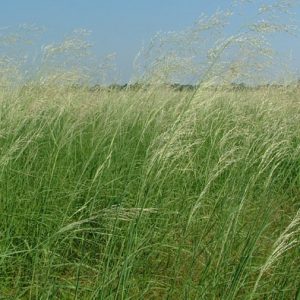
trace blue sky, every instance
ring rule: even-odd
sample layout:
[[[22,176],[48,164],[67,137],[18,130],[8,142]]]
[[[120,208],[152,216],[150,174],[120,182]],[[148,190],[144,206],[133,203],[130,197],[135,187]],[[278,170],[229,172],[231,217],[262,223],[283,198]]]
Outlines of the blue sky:
[[[126,81],[130,77],[132,61],[144,42],[148,41],[157,31],[172,31],[181,30],[193,24],[202,13],[211,14],[218,9],[228,9],[231,1],[227,0],[214,1],[210,0],[96,0],[2,0],[0,12],[0,27],[13,26],[24,23],[33,24],[44,26],[47,30],[44,36],[43,43],[59,41],[65,35],[77,28],[85,28],[92,31],[91,39],[95,45],[94,50],[100,56],[115,52],[117,56],[117,65],[120,71],[122,79]],[[274,41],[274,47],[283,52],[292,54],[293,58],[291,65],[296,68],[300,68],[300,37],[290,38],[282,37]],[[294,12],[300,26],[300,9],[296,8]],[[239,27],[241,18],[233,19],[233,27]]]

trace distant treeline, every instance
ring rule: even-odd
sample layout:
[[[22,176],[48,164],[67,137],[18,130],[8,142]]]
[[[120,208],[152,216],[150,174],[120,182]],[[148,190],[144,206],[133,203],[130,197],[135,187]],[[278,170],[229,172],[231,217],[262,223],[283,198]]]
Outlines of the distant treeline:
[[[137,83],[133,83],[135,84],[112,84],[108,86],[102,86],[98,84],[94,85],[95,86],[90,87],[90,91],[111,90],[132,90],[149,89],[154,86],[153,84]],[[180,91],[185,91],[183,90],[190,91],[197,89],[197,85],[185,84],[158,84],[160,85],[155,85],[155,86],[156,87],[169,88]]]
[[[278,84],[265,84],[252,86],[242,83],[230,83],[232,84],[220,85],[210,85],[205,88],[210,89],[245,90],[253,90],[271,88],[281,88],[286,87],[286,85]],[[108,86],[102,86],[98,84],[88,88],[90,91],[95,92],[103,90],[115,90],[119,91],[126,90],[132,90],[149,89],[154,87],[154,84],[135,83],[133,84],[112,84]],[[176,91],[193,91],[197,89],[200,85],[184,84],[175,83],[173,84],[167,84],[155,85],[155,87],[166,88],[172,89]],[[300,87],[300,80],[291,86],[295,86]]]
[[[76,84],[68,85],[63,85],[61,86],[70,90],[86,90],[91,92],[108,91],[123,91],[127,90],[132,91],[156,89],[168,89],[180,92],[196,91],[199,85],[185,84],[173,83],[175,84],[158,84],[136,83],[133,84],[122,84],[100,85],[101,84],[89,85]],[[300,88],[300,79],[292,84],[288,85],[276,84],[267,84],[251,86],[243,83],[236,83],[205,86],[201,87],[201,89],[214,90],[242,91],[247,91],[273,88],[280,89],[290,87],[296,88]],[[43,84],[41,85],[34,83],[35,84],[26,84],[21,87],[21,91],[33,90],[44,90],[46,85]],[[3,85],[2,88],[6,88]]]

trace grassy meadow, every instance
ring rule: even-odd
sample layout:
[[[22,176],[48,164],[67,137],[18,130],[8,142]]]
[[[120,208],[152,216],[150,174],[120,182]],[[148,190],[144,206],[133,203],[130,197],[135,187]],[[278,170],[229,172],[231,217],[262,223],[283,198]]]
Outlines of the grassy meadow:
[[[130,90],[106,90],[92,91],[83,88],[71,89],[49,85],[42,88],[36,86],[24,88],[0,88],[0,299],[300,299],[300,93],[299,88],[287,87],[236,90],[199,88],[195,91],[178,91],[165,87]]]

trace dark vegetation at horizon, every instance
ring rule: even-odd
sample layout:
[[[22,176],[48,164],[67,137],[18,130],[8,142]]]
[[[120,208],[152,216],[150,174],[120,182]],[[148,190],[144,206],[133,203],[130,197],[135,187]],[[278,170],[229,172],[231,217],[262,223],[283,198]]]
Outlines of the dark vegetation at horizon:
[[[114,91],[130,90],[134,91],[141,90],[150,90],[154,88],[164,88],[170,89],[176,91],[195,91],[200,88],[206,90],[234,90],[238,91],[247,90],[272,89],[300,88],[300,80],[293,83],[290,82],[287,84],[274,83],[258,85],[251,86],[244,83],[234,83],[217,85],[213,85],[204,87],[204,88],[196,84],[187,84],[171,83],[169,84],[165,83],[161,84],[133,83],[118,84],[114,83],[109,85],[104,85],[96,84],[92,85],[80,84],[65,85],[64,88],[66,89],[81,90],[87,90],[92,92],[109,91]],[[31,84],[26,84],[18,89],[22,90],[39,89],[43,89],[47,88],[47,85]]]

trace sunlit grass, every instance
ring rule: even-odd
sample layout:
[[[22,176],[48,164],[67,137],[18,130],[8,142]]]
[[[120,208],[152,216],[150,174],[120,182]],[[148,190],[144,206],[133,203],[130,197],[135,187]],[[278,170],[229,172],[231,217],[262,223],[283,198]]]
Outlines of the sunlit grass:
[[[271,88],[236,91],[200,89],[196,92],[179,92],[166,88],[138,90],[91,92],[85,89],[69,89],[50,87],[34,89],[2,89],[0,95],[0,298],[11,299],[116,299],[296,299],[300,281],[299,228],[300,156],[300,121],[299,90],[288,88]]]

